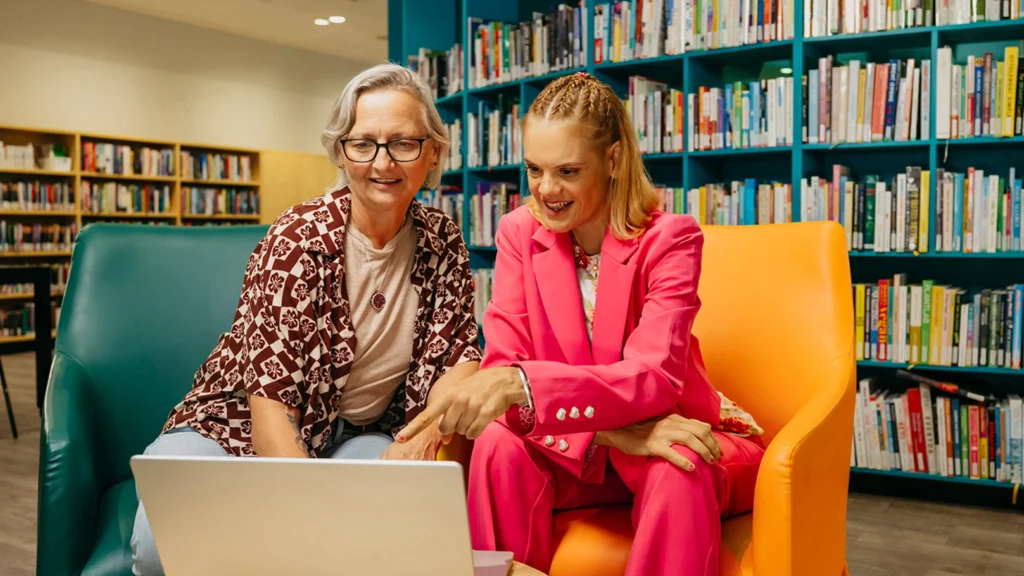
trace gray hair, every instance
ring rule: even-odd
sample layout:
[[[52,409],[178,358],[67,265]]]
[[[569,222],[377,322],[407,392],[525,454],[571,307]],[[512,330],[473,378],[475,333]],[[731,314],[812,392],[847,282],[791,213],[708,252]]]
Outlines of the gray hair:
[[[425,122],[430,136],[439,146],[439,159],[438,166],[428,172],[424,186],[429,189],[435,189],[440,185],[441,175],[445,169],[450,145],[447,129],[434,104],[434,97],[426,82],[416,73],[405,67],[389,63],[375,66],[363,71],[351,79],[344,89],[330,112],[327,124],[321,135],[321,141],[328,154],[333,165],[338,167],[339,159],[339,145],[338,140],[349,133],[355,122],[356,106],[359,96],[368,91],[389,89],[406,91],[419,99],[423,108]],[[339,168],[338,176],[329,191],[348,185],[347,175]]]

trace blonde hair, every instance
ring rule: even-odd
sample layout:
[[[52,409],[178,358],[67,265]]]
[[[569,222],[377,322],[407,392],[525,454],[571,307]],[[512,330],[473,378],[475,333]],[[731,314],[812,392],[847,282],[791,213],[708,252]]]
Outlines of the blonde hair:
[[[605,150],[616,142],[620,142],[620,157],[610,185],[611,228],[616,237],[623,240],[635,238],[644,232],[660,202],[642,159],[636,134],[624,105],[610,87],[588,74],[581,72],[558,78],[542,90],[523,118],[523,130],[530,119],[547,120],[577,120],[589,129],[589,136],[595,144]],[[531,196],[526,202],[529,210],[537,217],[537,207]]]
[[[428,172],[424,185],[427,189],[436,189],[440,184],[441,176],[445,169],[450,145],[447,130],[434,104],[434,98],[430,89],[421,77],[409,69],[395,64],[381,64],[363,71],[350,80],[335,103],[329,115],[327,124],[321,135],[321,142],[328,154],[333,165],[338,166],[340,151],[339,140],[349,133],[355,122],[357,100],[364,93],[375,90],[402,90],[414,96],[421,102],[429,136],[439,145],[438,165]],[[337,178],[328,191],[348,186],[348,176],[339,168]]]

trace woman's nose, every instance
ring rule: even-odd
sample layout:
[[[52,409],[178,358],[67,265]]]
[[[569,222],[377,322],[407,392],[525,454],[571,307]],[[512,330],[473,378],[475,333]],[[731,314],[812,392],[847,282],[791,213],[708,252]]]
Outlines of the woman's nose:
[[[373,161],[374,168],[378,170],[387,170],[392,168],[394,164],[393,160],[390,156],[385,146],[381,146],[377,151],[377,154]]]

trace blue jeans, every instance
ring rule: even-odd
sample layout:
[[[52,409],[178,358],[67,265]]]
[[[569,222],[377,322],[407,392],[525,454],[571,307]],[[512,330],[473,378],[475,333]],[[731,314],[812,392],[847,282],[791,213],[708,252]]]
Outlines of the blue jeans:
[[[162,434],[143,452],[148,455],[179,456],[226,456],[227,452],[216,442],[201,435],[191,428],[181,428]],[[137,576],[160,576],[164,574],[144,507],[140,501],[137,511],[131,542],[133,562],[132,571]],[[330,459],[378,459],[393,441],[391,437],[378,431],[363,434],[350,439],[342,444],[331,453]]]

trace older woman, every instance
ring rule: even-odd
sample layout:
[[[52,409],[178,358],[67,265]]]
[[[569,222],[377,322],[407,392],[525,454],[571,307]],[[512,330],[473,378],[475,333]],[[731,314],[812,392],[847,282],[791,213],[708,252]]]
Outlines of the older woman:
[[[413,200],[420,188],[438,186],[450,143],[427,86],[414,73],[397,65],[381,65],[362,72],[348,83],[331,112],[321,139],[332,161],[339,166],[339,178],[326,194],[284,211],[259,243],[249,260],[234,321],[197,372],[192,389],[172,411],[162,433],[145,452],[162,455],[433,459],[443,439],[436,426],[416,442],[393,443],[394,432],[436,400],[442,388],[476,371],[480,357],[467,251],[457,225],[442,212],[423,207]],[[135,574],[163,573],[143,506],[139,506],[132,541]]]
[[[626,575],[718,576],[720,519],[752,508],[754,482],[763,451],[756,422],[716,391],[704,367],[698,340],[690,331],[701,305],[697,294],[704,238],[694,218],[657,211],[658,199],[647,176],[628,114],[612,89],[585,73],[556,79],[539,94],[523,120],[525,161],[531,197],[527,205],[502,218],[498,226],[494,292],[484,320],[488,346],[481,370],[451,387],[398,436],[399,441],[414,439],[439,419],[441,433],[458,432],[476,439],[469,474],[469,514],[474,549],[513,551],[515,559],[546,572],[553,557],[552,515],[555,510],[602,503],[632,503],[635,535],[626,570]]]

